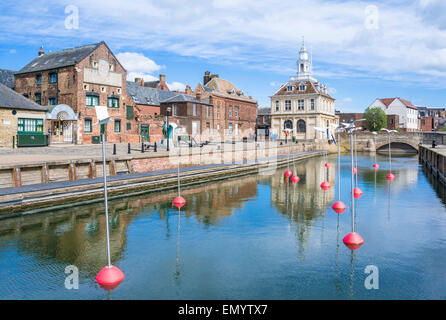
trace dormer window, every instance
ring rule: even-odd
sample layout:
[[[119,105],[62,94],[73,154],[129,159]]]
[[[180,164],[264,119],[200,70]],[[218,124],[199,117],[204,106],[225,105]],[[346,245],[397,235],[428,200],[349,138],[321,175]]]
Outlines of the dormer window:
[[[293,91],[293,86],[292,85],[288,85],[286,89],[287,92],[289,92]]]
[[[304,83],[300,83],[302,84],[299,84],[299,91],[305,91],[306,89],[306,85]]]

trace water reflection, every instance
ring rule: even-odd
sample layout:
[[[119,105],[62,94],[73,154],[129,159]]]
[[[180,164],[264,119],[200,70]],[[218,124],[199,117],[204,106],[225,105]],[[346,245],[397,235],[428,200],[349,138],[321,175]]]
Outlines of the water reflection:
[[[377,172],[369,168],[373,162],[368,156],[360,155],[358,159],[359,183],[365,194],[358,203],[359,211],[358,229],[367,243],[355,253],[342,246],[342,238],[351,228],[350,207],[341,215],[333,213],[329,206],[334,202],[337,188],[336,165],[325,168],[323,158],[305,160],[289,167],[302,179],[296,184],[285,181],[282,167],[270,176],[252,175],[204,184],[198,187],[182,187],[182,195],[188,204],[179,211],[170,202],[176,195],[176,190],[114,200],[109,202],[111,259],[113,264],[132,271],[126,273],[126,281],[112,294],[117,298],[322,298],[364,298],[362,270],[372,257],[378,257],[383,248],[376,239],[395,226],[400,210],[395,211],[405,193],[418,187],[421,176],[413,159],[397,158],[392,164],[398,179],[388,184],[385,157],[377,158],[382,168]],[[43,298],[71,297],[62,287],[65,265],[77,265],[81,272],[81,282],[90,289],[79,290],[80,297],[97,298],[106,295],[95,286],[94,279],[98,271],[107,262],[106,249],[104,208],[102,202],[41,214],[3,220],[0,224],[0,277],[7,280],[0,284],[0,297]],[[341,157],[341,199],[349,207],[350,174],[349,157]],[[24,283],[19,278],[36,270],[45,283],[42,289],[34,282]],[[445,190],[427,175],[429,180],[445,204]],[[319,186],[325,179],[332,187],[324,192]],[[142,273],[143,281],[132,280],[133,273]]]

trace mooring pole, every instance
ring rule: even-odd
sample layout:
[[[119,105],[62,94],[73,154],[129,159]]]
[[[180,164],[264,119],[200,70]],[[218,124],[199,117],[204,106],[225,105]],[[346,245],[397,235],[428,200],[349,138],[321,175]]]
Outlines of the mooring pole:
[[[106,231],[107,251],[108,265],[109,269],[111,267],[110,250],[109,228],[108,204],[107,192],[106,163],[106,161],[105,138],[104,133],[102,135],[102,145],[103,165],[103,169],[104,191],[104,197],[105,209],[106,227]]]

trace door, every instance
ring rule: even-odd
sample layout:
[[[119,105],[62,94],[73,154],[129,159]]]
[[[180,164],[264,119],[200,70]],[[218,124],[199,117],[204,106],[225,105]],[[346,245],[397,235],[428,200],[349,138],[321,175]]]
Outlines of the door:
[[[142,142],[149,142],[149,125],[147,124],[142,124],[141,127],[141,134]]]
[[[72,142],[72,122],[70,121],[64,121],[62,122],[63,130],[63,138],[64,142]]]

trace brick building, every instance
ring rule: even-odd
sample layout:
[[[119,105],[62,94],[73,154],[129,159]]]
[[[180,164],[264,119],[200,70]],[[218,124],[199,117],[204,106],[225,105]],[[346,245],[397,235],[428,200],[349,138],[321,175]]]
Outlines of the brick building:
[[[127,81],[127,95],[131,98],[135,105],[135,118],[139,125],[142,139],[149,142],[156,142],[162,138],[162,127],[165,120],[165,116],[162,116],[160,109],[160,102],[175,96],[179,93],[174,92],[170,92],[165,82],[165,76],[160,74],[160,81],[157,85],[155,89],[151,82],[145,82],[140,78],[136,78],[134,82]]]
[[[436,131],[442,126],[446,125],[446,108],[440,108],[418,107],[420,122],[419,126],[421,131]]]
[[[264,139],[269,139],[271,124],[271,108],[259,108],[258,111],[257,115],[256,128],[256,132],[257,138]]]
[[[189,139],[197,143],[201,142],[210,141],[214,139],[217,132],[217,119],[215,118],[214,105],[207,100],[201,99],[201,95],[198,93],[195,97],[190,95],[182,94],[177,93],[175,96],[165,100],[160,103],[161,114],[165,116],[169,115],[169,124],[174,123],[179,127],[179,134],[185,136],[189,136]]]
[[[126,71],[105,43],[105,42],[88,45],[47,53],[40,49],[38,56],[15,74],[15,90],[40,105],[50,107],[47,115],[48,129],[52,143],[60,142],[86,144],[98,142],[100,134],[104,132],[108,142],[140,142],[140,133],[134,114],[134,102],[126,95]],[[97,121],[95,110],[95,105],[103,105],[108,107],[109,114],[114,123],[108,125],[94,126]]]
[[[238,89],[232,82],[220,78],[219,75],[211,75],[209,71],[206,71],[203,78],[203,84],[198,83],[194,93],[199,95],[198,100],[207,100],[214,106],[212,116],[215,121],[216,134],[214,139],[232,139],[253,138],[255,133],[256,120],[257,116],[257,101],[250,96],[246,96],[243,91]]]

